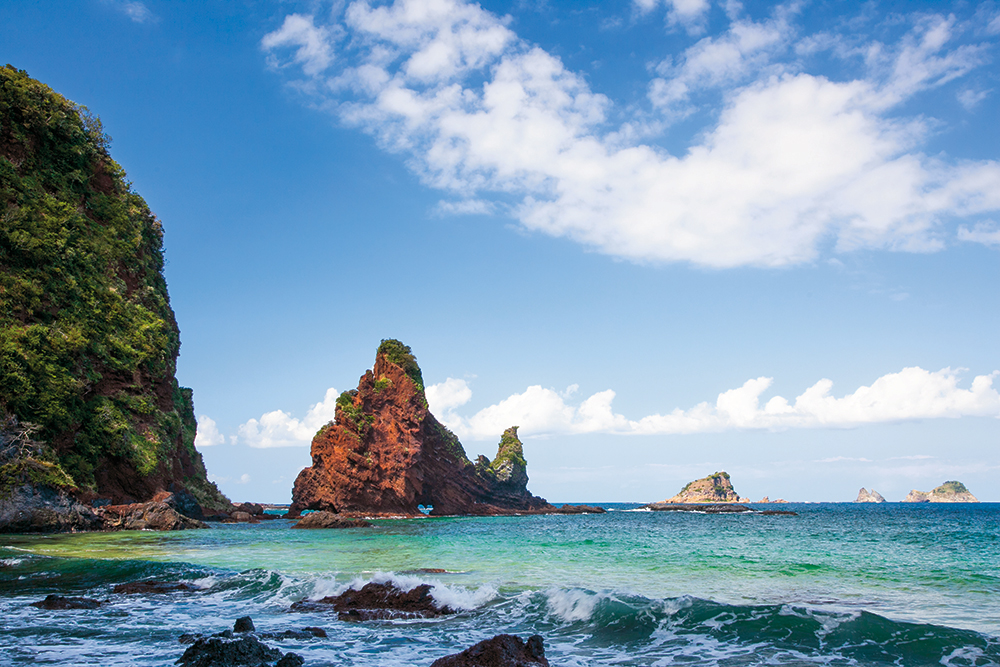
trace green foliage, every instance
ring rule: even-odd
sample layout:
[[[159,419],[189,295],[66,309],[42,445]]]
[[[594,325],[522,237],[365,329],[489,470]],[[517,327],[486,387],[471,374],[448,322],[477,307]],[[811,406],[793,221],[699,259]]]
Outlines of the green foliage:
[[[969,493],[967,488],[963,483],[953,480],[951,481],[947,481],[932,491],[936,495],[945,495],[965,493]]]
[[[495,471],[499,471],[502,467],[508,467],[512,464],[525,468],[527,464],[523,454],[523,446],[517,435],[518,426],[512,426],[504,431],[502,434],[497,456],[491,464],[491,468]]]
[[[383,339],[377,351],[377,355],[384,355],[387,360],[401,367],[407,375],[415,384],[421,393],[425,390],[421,371],[415,357],[412,353],[410,347],[395,339]]]
[[[167,455],[181,446],[193,454],[194,422],[181,417],[191,396],[178,389],[174,375],[180,340],[162,272],[162,227],[140,196],[132,191],[122,168],[107,154],[110,140],[97,117],[10,65],[0,69],[0,401],[13,413],[40,426],[39,438],[57,444],[58,463],[82,486],[94,488],[94,467],[109,459],[123,459],[147,476],[159,468]]]
[[[374,389],[375,393],[380,393],[385,389],[392,386],[392,380],[382,375],[374,384]]]
[[[364,412],[364,406],[355,400],[358,394],[357,390],[349,390],[341,393],[336,402],[336,420],[338,424],[352,427],[359,437],[363,436],[374,423],[375,416]]]

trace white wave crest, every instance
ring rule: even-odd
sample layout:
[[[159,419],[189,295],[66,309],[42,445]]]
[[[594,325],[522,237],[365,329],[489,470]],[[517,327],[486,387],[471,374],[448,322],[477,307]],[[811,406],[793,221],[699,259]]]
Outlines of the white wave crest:
[[[316,580],[310,599],[319,599],[323,597],[340,595],[349,589],[359,590],[368,583],[389,584],[405,592],[424,584],[431,585],[430,594],[434,600],[435,605],[440,608],[447,606],[457,610],[470,610],[478,608],[492,600],[498,595],[498,589],[489,583],[473,589],[458,585],[449,585],[435,579],[425,579],[417,576],[387,572],[376,572],[369,579],[359,576],[346,583],[339,583],[332,579]]]
[[[580,589],[553,589],[546,592],[547,604],[550,613],[563,620],[569,622],[588,620],[591,616],[597,604],[601,598],[598,594]]]

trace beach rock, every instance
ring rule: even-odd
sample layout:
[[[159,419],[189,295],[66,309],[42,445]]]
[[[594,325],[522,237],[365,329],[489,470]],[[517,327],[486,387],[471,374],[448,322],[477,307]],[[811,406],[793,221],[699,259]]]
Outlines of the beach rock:
[[[190,518],[178,512],[164,502],[152,502],[123,505],[110,505],[97,510],[105,520],[105,530],[156,530],[161,531],[190,529],[209,528],[204,522]]]
[[[251,522],[253,518],[252,515],[246,512],[237,510],[230,514],[230,521],[240,523],[247,523]]]
[[[97,600],[81,597],[66,597],[52,594],[48,596],[43,600],[29,604],[40,609],[51,610],[92,609],[99,608],[103,603]]]
[[[93,507],[80,503],[65,489],[47,485],[25,483],[12,488],[6,496],[0,498],[0,533],[44,533],[92,531],[105,529],[105,520]]]
[[[903,502],[960,503],[978,503],[979,501],[961,482],[955,481],[947,481],[930,492],[923,492],[916,490],[911,490]]]
[[[730,480],[730,475],[724,471],[722,471],[691,482],[684,486],[678,494],[663,501],[661,504],[708,503],[740,502],[740,496],[736,493]]]
[[[486,515],[509,514],[552,508],[546,501],[527,492],[526,463],[516,427],[509,428],[502,434],[496,457],[491,461],[482,456],[476,464],[470,461],[457,437],[429,412],[420,369],[408,346],[390,338],[380,344],[373,369],[362,376],[357,389],[343,393],[337,401],[335,421],[324,426],[314,437],[311,449],[312,465],[302,470],[295,481],[288,518],[297,517],[304,509],[319,510],[355,516],[424,516],[418,506],[431,506],[433,515]]]
[[[854,502],[859,503],[883,503],[887,501],[875,490],[873,488],[870,492],[866,489],[863,486],[859,491],[857,498]]]
[[[460,653],[443,657],[432,663],[431,667],[517,667],[548,666],[549,663],[545,657],[542,636],[532,635],[526,642],[514,635],[500,634],[491,639],[480,642]]]
[[[252,516],[264,515],[264,509],[262,505],[248,502],[245,502],[235,507],[235,511],[245,512]]]
[[[407,591],[401,589],[390,583],[369,582],[360,589],[349,589],[338,596],[328,596],[316,601],[304,600],[294,603],[289,611],[298,612],[316,612],[337,611],[339,620],[356,621],[422,618],[429,618],[456,613],[451,607],[438,605],[430,594],[431,586],[427,584],[421,584]]]
[[[674,503],[664,502],[645,505],[645,509],[649,509],[655,511],[665,511],[688,512],[715,514],[720,514],[753,513],[753,510],[745,505],[732,503],[730,504],[704,504],[686,503],[682,504]]]
[[[199,590],[186,583],[180,582],[138,581],[119,584],[113,588],[113,592],[117,594],[165,594],[177,592],[190,592]]]
[[[238,638],[231,638],[221,634],[210,637],[196,639],[175,663],[184,667],[256,667],[276,665],[283,667],[297,667],[303,664],[302,658],[294,653],[283,654],[280,650],[269,647],[252,634],[245,634]]]
[[[373,526],[370,522],[363,519],[356,519],[325,511],[316,511],[305,515],[295,524],[291,527],[298,529],[328,529],[351,528],[364,528]]]

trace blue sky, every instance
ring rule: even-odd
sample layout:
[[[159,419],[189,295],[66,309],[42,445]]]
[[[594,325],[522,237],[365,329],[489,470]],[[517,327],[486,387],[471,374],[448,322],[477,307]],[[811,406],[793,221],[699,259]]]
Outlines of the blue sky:
[[[840,2],[743,3],[702,0],[587,2],[184,2],[82,0],[4,4],[0,9],[0,56],[100,115],[113,140],[112,153],[164,224],[168,285],[183,337],[178,380],[194,389],[201,449],[213,479],[235,500],[286,502],[315,430],[332,417],[333,399],[370,367],[380,338],[396,337],[411,345],[422,367],[433,412],[460,435],[468,453],[492,455],[504,427],[520,424],[533,491],[554,501],[646,501],[667,498],[691,479],[725,468],[741,496],[851,501],[860,487],[875,488],[890,500],[958,478],[983,500],[1000,501],[1000,375],[1000,175],[998,130],[1000,7],[996,3]]]

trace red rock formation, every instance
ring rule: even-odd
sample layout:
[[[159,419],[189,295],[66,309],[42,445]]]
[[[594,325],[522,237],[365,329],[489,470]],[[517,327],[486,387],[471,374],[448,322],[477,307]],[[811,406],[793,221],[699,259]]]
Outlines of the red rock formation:
[[[434,515],[474,514],[483,515],[542,512],[554,509],[543,499],[532,495],[526,490],[527,477],[521,445],[514,427],[504,433],[497,457],[491,462],[481,455],[476,463],[469,461],[459,439],[429,413],[420,370],[409,348],[396,340],[384,340],[378,350],[374,368],[361,377],[357,390],[343,393],[338,401],[335,421],[322,428],[313,439],[311,452],[313,465],[302,470],[294,483],[290,519],[306,509],[323,510],[352,516],[420,516],[419,505],[432,506]]]

